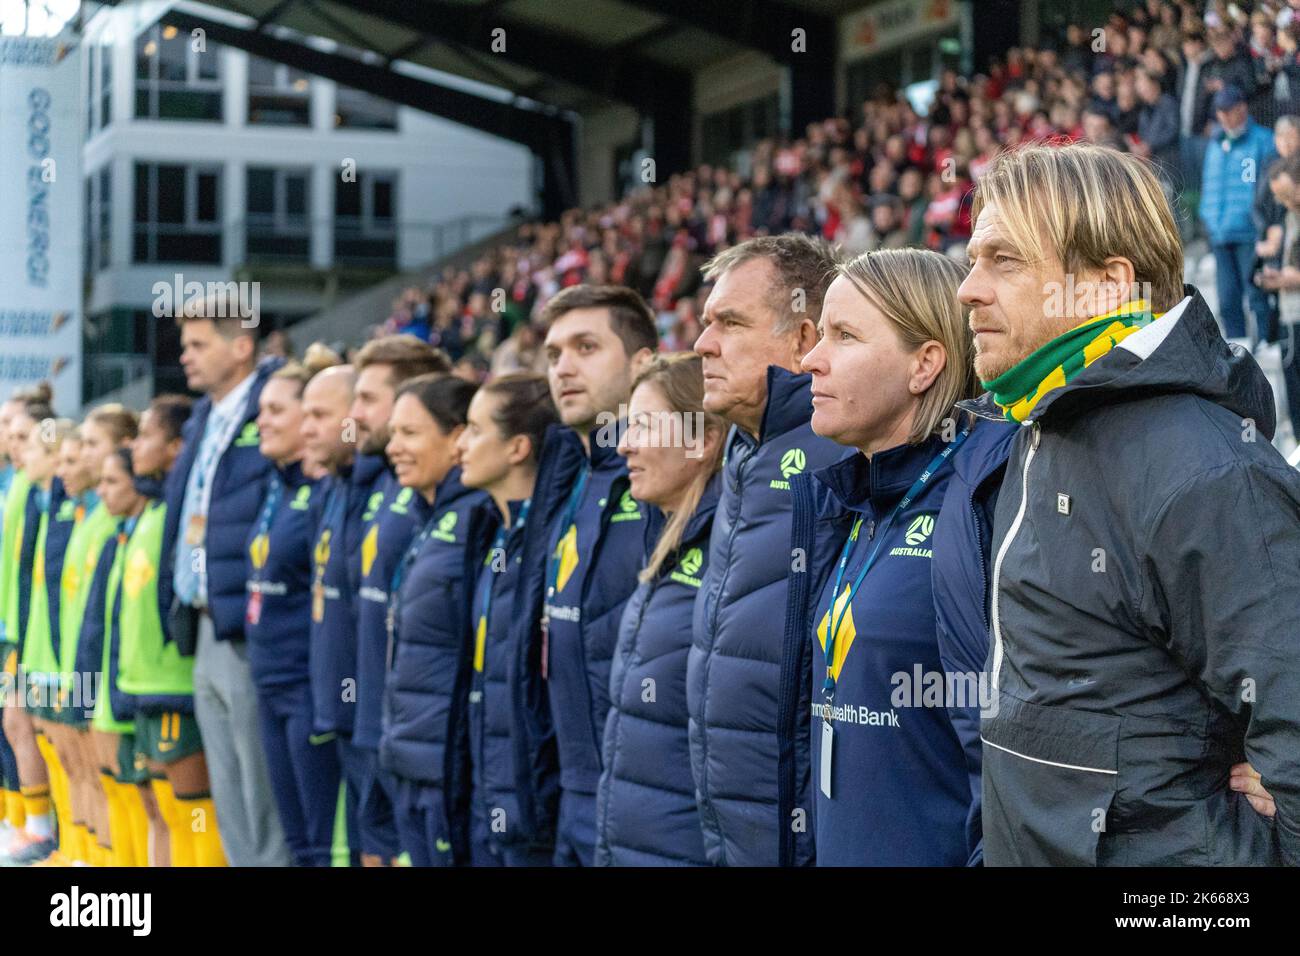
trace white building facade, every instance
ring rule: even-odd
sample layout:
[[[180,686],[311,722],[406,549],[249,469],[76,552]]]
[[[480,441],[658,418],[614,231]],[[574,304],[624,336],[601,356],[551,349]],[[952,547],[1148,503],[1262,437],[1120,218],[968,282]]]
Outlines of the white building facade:
[[[103,9],[86,25],[83,48],[85,288],[87,358],[86,401],[157,369],[157,390],[183,386],[163,358],[177,353],[174,324],[153,317],[154,287],[158,283],[257,281],[262,320],[269,329],[312,313],[394,272],[417,268],[504,227],[511,214],[535,208],[535,163],[527,148],[177,30],[166,23],[166,3],[143,3]]]

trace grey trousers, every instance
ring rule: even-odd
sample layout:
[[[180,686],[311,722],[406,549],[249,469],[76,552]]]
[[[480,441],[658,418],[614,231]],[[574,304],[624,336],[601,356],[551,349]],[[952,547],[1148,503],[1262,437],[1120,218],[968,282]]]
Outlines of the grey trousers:
[[[291,859],[278,816],[259,729],[257,696],[243,642],[216,641],[213,619],[205,612],[200,617],[193,680],[196,718],[201,732],[222,845],[230,867],[290,866]]]

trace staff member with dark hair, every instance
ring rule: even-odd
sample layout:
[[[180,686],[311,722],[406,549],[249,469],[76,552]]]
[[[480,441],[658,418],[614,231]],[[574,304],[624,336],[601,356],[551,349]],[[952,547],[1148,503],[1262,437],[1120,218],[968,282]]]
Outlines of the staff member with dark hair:
[[[560,767],[561,793],[558,810],[555,859],[556,865],[592,865],[595,849],[595,795],[601,770],[600,741],[609,705],[608,675],[623,605],[635,588],[645,512],[629,493],[625,462],[617,450],[621,414],[631,392],[631,383],[658,346],[652,311],[635,291],[623,287],[578,285],[557,294],[547,305],[542,321],[548,326],[545,343],[551,392],[563,425],[548,430],[523,547],[525,573],[516,626],[522,629],[512,642],[523,658],[517,672],[516,700],[540,677],[548,697]],[[551,727],[529,724],[530,713],[520,710],[515,718],[526,722],[517,730],[532,752],[545,753]],[[543,807],[537,823],[552,815]]]
[[[355,707],[347,707],[351,720],[344,742],[345,773],[352,773],[360,795],[358,824],[363,860],[367,865],[390,865],[398,855],[398,832],[394,815],[396,783],[378,764],[386,665],[388,660],[390,585],[395,568],[427,516],[427,502],[414,488],[402,485],[386,452],[391,437],[390,421],[399,388],[415,377],[451,371],[446,354],[411,335],[393,335],[368,342],[355,359],[358,375],[352,410],[363,454],[378,456],[383,468],[375,478],[359,531],[359,545],[352,557],[357,573],[355,646],[348,675],[354,690]]]
[[[536,477],[537,465],[547,429],[559,420],[544,376],[520,373],[500,377],[480,388],[469,405],[466,427],[458,439],[462,484],[488,492],[503,520],[490,547],[480,560],[472,607],[473,661],[469,699],[469,730],[473,784],[471,815],[473,865],[550,866],[554,847],[537,840],[538,787],[558,788],[558,777],[553,773],[535,780],[534,769],[547,764],[547,756],[530,750],[528,740],[513,733],[516,708],[531,711],[530,723],[545,719],[546,702],[539,692],[518,698],[511,694],[510,670],[518,654],[511,644],[516,596],[523,574],[521,550]]]
[[[690,767],[686,694],[686,663],[691,644],[693,607],[701,582],[720,483],[718,475],[726,426],[722,417],[704,412],[701,358],[691,352],[654,359],[638,378],[631,395],[627,430],[618,449],[627,461],[631,494],[652,507],[645,537],[645,559],[639,586],[625,606],[610,674],[610,706],[603,738],[603,769],[597,799],[597,865],[707,865]]]
[[[399,482],[422,498],[429,508],[428,518],[393,574],[382,732],[379,755],[381,767],[396,777],[396,818],[400,844],[416,867],[469,864],[469,801],[471,784],[467,710],[472,652],[468,641],[471,599],[477,562],[501,519],[488,494],[463,486],[455,451],[476,386],[453,376],[420,376],[403,385],[394,404],[387,452]]]

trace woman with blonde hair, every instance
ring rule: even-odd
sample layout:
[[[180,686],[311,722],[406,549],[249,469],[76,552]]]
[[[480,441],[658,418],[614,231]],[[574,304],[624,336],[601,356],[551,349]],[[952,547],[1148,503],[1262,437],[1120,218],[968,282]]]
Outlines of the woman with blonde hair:
[[[654,358],[635,381],[629,404],[628,425],[617,450],[627,458],[630,495],[652,506],[646,528],[646,554],[638,585],[624,608],[610,672],[610,706],[604,728],[602,770],[597,793],[597,866],[703,865],[707,863],[691,771],[686,694],[687,659],[692,640],[692,613],[708,557],[708,542],[720,490],[719,476],[726,425],[721,417],[704,411],[702,357],[690,352]]]
[[[977,701],[944,699],[945,674],[969,675],[978,687],[986,643],[951,634],[936,619],[935,588],[954,562],[976,565],[980,546],[943,548],[934,543],[942,509],[959,468],[995,460],[1011,429],[1000,422],[977,421],[954,407],[979,392],[972,366],[973,340],[956,294],[965,270],[936,252],[908,249],[870,253],[843,264],[825,296],[819,342],[803,359],[803,369],[812,374],[813,431],[851,449],[839,463],[791,480],[794,514],[791,554],[807,556],[792,578],[786,622],[786,661],[797,662],[797,672],[786,673],[782,726],[798,727],[811,711],[811,727],[791,740],[793,758],[782,761],[781,784],[808,795],[798,806],[812,807],[819,865],[963,865],[979,861],[980,752]]]

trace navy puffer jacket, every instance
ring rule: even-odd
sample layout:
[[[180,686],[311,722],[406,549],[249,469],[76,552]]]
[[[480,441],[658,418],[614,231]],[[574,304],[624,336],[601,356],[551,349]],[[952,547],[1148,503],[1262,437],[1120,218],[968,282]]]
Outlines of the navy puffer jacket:
[[[518,612],[516,648],[534,672],[541,668],[541,619],[548,566],[565,529],[560,528],[572,495],[587,473],[576,515],[577,541],[560,568],[557,592],[550,600],[548,680],[532,686],[525,678],[518,689],[541,688],[548,698],[559,757],[562,788],[594,795],[601,771],[600,742],[609,705],[609,669],[624,604],[636,586],[643,543],[645,508],[629,496],[625,461],[617,452],[615,438],[599,428],[590,434],[590,457],[576,432],[566,426],[553,425],[547,430],[523,552],[525,580]],[[535,728],[522,739],[529,752],[521,757],[544,753],[546,729]],[[528,717],[534,710],[521,699],[516,713]]]
[[[695,599],[705,573],[709,537],[722,479],[716,475],[710,481],[674,552],[667,557],[654,580],[641,583],[625,607],[611,672],[609,709],[603,743],[603,770],[598,791],[596,865],[706,865],[700,818],[690,771],[686,695],[686,664],[691,642],[691,623]],[[652,508],[646,536],[646,558],[657,543],[665,522],[661,513]]]
[[[721,497],[715,514],[706,574],[694,608],[694,641],[687,664],[691,759],[709,861],[717,865],[773,866],[780,862],[807,863],[812,857],[811,827],[795,828],[791,816],[799,806],[796,793],[778,793],[778,743],[801,749],[800,764],[807,766],[806,715],[790,715],[800,725],[778,728],[778,695],[782,693],[783,637],[789,578],[797,557],[790,554],[791,508],[789,481],[793,475],[825,467],[843,455],[843,448],[811,432],[810,377],[773,366],[768,369],[768,399],[757,440],[734,426],[727,440]],[[778,851],[784,839],[798,843],[784,856]]]
[[[430,517],[401,560],[390,591],[396,595],[392,609],[379,757],[381,766],[400,777],[442,788],[456,860],[468,855],[468,818],[470,787],[468,711],[472,649],[470,638],[471,599],[477,566],[500,521],[500,514],[486,493],[465,487],[460,480],[460,468],[454,468],[437,488]]]
[[[219,459],[213,480],[204,542],[208,608],[212,616],[217,640],[243,640],[246,605],[246,545],[250,528],[259,513],[267,480],[275,466],[260,453],[260,437],[256,424],[262,387],[272,374],[284,364],[281,359],[269,357],[259,361],[240,422],[235,428],[232,440]],[[182,431],[184,443],[180,455],[165,481],[164,494],[167,510],[164,528],[158,590],[160,611],[165,636],[174,594],[173,575],[177,539],[187,483],[197,457],[213,403],[207,395],[196,404]]]

